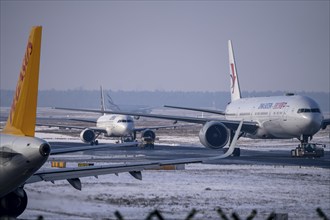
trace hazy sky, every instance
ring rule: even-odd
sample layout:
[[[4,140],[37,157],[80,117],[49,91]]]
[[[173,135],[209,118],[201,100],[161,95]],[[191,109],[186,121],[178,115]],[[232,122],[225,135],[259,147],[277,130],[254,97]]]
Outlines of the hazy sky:
[[[118,90],[133,90],[228,91],[230,87],[227,43],[229,39],[233,41],[241,90],[248,91],[282,90],[287,91],[322,91],[329,92],[330,75],[329,70],[329,9],[329,1],[173,1],[9,1],[1,1],[1,85],[1,89],[15,89],[17,79],[31,26],[42,24],[43,28],[40,75],[40,89],[98,89],[101,84],[107,89]]]

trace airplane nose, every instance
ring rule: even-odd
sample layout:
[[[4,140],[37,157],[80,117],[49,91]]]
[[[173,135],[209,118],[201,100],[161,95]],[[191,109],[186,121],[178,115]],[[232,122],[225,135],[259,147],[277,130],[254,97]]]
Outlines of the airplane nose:
[[[319,131],[319,130],[321,127],[322,121],[323,119],[321,114],[306,114],[304,117],[304,129],[303,133],[307,135],[312,135]]]
[[[121,127],[121,129],[122,133],[127,134],[125,135],[132,133],[132,131],[131,127],[127,124],[123,124]]]

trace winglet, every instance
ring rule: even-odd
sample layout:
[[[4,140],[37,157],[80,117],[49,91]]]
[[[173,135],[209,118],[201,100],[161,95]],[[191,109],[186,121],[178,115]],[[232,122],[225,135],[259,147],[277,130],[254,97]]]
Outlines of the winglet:
[[[237,72],[234,55],[232,44],[231,40],[228,41],[229,59],[229,63],[231,82],[231,101],[237,100],[241,98],[241,94],[238,77]]]
[[[35,132],[36,115],[38,87],[40,56],[41,43],[42,27],[40,26],[34,26],[31,30],[23,60],[17,84],[16,89],[8,118],[6,125],[3,130],[3,133],[16,135],[29,136],[34,136]]]

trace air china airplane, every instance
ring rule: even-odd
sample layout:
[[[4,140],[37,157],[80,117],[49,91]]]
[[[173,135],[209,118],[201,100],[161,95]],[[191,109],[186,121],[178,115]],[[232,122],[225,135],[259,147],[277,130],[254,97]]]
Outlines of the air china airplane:
[[[231,81],[230,93],[231,91],[231,101],[227,106],[225,111],[220,111],[196,108],[169,106],[164,106],[167,107],[188,110],[198,111],[223,115],[224,119],[186,117],[182,116],[164,115],[148,114],[144,114],[115,111],[104,111],[113,114],[125,114],[134,116],[155,118],[203,124],[203,126],[199,133],[200,142],[206,147],[214,149],[222,149],[226,144],[231,142],[232,133],[236,131],[240,120],[244,120],[240,136],[259,139],[286,139],[297,138],[300,142],[301,147],[306,144],[312,139],[313,135],[330,124],[330,119],[324,119],[323,115],[318,104],[311,98],[304,96],[290,94],[283,96],[266,97],[242,98],[241,94],[232,45],[231,41],[228,42],[229,58],[229,64]],[[241,151],[237,148],[234,155],[239,156]],[[81,111],[92,111],[85,109]]]
[[[63,149],[51,150],[50,144],[45,140],[35,137],[35,128],[37,103],[39,70],[42,26],[35,26],[31,30],[20,73],[7,123],[0,134],[0,218],[9,219],[14,218],[23,213],[27,206],[28,198],[24,188],[25,184],[29,184],[42,181],[46,181],[67,180],[71,186],[81,191],[81,182],[79,178],[89,176],[95,176],[109,174],[115,174],[124,172],[128,172],[135,178],[141,180],[142,176],[141,171],[145,169],[156,168],[164,165],[192,163],[200,163],[211,160],[224,158],[229,156],[233,152],[239,132],[236,133],[234,140],[227,153],[216,157],[156,161],[139,163],[110,165],[56,169],[40,169],[47,160],[50,154],[58,154],[78,151],[120,146],[133,146],[129,143],[121,144],[112,144],[96,146],[90,146],[74,147]],[[244,124],[242,120],[240,127]]]

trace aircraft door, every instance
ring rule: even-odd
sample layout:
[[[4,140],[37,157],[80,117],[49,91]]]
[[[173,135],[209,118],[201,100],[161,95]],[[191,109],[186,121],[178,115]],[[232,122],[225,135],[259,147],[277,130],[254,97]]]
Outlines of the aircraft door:
[[[283,113],[282,118],[283,116],[283,121],[287,121],[288,114],[289,112],[288,113],[289,109],[289,106],[285,106],[283,109]]]

